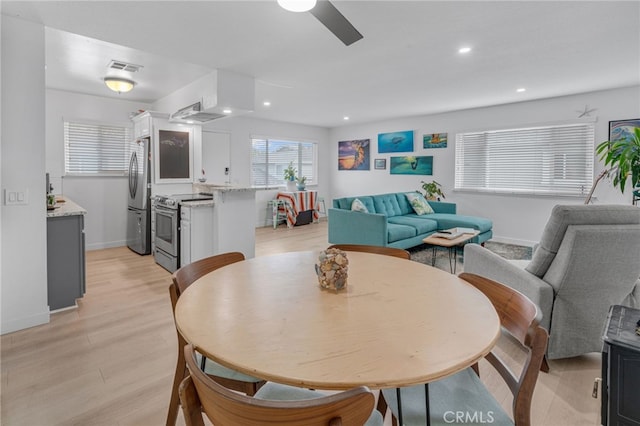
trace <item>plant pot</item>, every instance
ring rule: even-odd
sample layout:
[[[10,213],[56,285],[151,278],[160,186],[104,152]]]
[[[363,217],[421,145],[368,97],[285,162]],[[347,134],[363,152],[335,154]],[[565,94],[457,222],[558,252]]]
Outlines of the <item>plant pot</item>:
[[[295,180],[287,180],[286,183],[287,191],[292,192],[296,191],[297,187]]]

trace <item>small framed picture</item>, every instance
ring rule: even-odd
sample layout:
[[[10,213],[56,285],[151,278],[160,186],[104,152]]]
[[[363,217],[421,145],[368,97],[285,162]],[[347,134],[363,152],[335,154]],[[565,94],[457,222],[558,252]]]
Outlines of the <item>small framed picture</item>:
[[[630,120],[625,120],[609,121],[609,141],[613,142],[614,141],[630,137],[633,133],[635,128],[640,127],[640,119],[628,119]]]
[[[385,170],[386,168],[386,159],[375,159],[374,162],[374,168],[377,170]]]

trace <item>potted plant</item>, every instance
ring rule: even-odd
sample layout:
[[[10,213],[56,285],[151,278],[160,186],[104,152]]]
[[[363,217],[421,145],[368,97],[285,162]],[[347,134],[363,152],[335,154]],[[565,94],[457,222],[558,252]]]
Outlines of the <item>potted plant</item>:
[[[624,193],[627,179],[631,177],[631,186],[633,191],[637,191],[640,186],[640,128],[636,127],[632,133],[627,137],[613,141],[605,141],[599,144],[596,149],[596,153],[600,155],[600,159],[608,169],[607,174],[609,175],[613,174],[613,185],[618,188]]]
[[[297,184],[297,189],[300,191],[304,191],[306,187],[306,177],[304,176],[300,177],[298,177],[296,178]]]
[[[445,199],[445,195],[441,188],[441,184],[435,181],[428,182],[421,181],[425,196],[429,200],[440,200],[440,198]]]
[[[293,162],[291,161],[286,169],[284,169],[284,179],[286,183],[288,192],[289,191],[295,191],[296,189],[296,184],[295,182],[297,169],[293,167]]]

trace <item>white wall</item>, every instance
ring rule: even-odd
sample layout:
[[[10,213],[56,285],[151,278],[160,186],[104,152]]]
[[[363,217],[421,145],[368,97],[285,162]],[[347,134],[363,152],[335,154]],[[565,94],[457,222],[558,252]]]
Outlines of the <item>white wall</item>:
[[[1,181],[3,190],[28,192],[28,203],[24,205],[1,206],[2,239],[0,283],[1,289],[1,334],[49,322],[49,310],[47,300],[45,170],[45,122],[44,26],[1,15],[1,54],[2,58],[1,81],[2,88],[1,137]]]
[[[64,177],[64,133],[63,120],[85,120],[133,127],[128,114],[141,109],[149,109],[149,104],[48,89],[46,95],[46,169],[50,174],[55,193],[63,194],[87,210],[85,221],[86,246],[88,250],[126,245],[127,177]]]
[[[255,136],[293,140],[309,141],[318,143],[318,185],[307,186],[308,189],[317,190],[319,196],[329,197],[329,187],[330,171],[335,163],[330,153],[329,130],[325,128],[288,123],[254,119],[248,115],[234,118],[224,118],[206,123],[202,130],[221,131],[228,132],[231,136],[230,163],[232,184],[245,186],[250,185],[251,167],[251,138]],[[256,190],[256,227],[266,226],[267,201],[275,198],[278,189]],[[284,184],[280,190],[284,189]]]
[[[361,125],[348,126],[332,129],[330,133],[330,166],[324,169],[331,175],[329,193],[335,198],[346,196],[373,194],[420,189],[420,180],[435,180],[443,185],[447,201],[456,202],[459,213],[488,217],[494,221],[494,239],[509,242],[532,244],[538,240],[554,204],[583,204],[583,198],[510,196],[490,194],[477,194],[453,191],[454,179],[455,133],[497,129],[575,120],[586,105],[597,110],[590,115],[596,119],[596,144],[608,139],[608,121],[640,117],[640,86],[636,87],[588,93],[578,95],[432,115],[409,117]],[[389,154],[377,154],[377,133],[398,131],[415,130],[414,155],[433,155],[433,176],[389,175]],[[371,171],[337,171],[338,140],[371,139]],[[596,203],[631,203],[631,191],[626,190],[624,196],[607,181],[602,180],[594,193]],[[422,149],[422,135],[432,133],[448,133],[448,148]],[[387,170],[373,170],[374,158],[387,158]],[[595,176],[602,170],[602,164],[596,164]],[[328,207],[333,204],[327,199]]]

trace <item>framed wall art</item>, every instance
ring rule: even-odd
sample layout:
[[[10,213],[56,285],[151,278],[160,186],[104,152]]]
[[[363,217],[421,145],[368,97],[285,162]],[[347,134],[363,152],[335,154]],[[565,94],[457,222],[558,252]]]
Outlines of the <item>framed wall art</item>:
[[[634,132],[634,128],[640,128],[640,117],[639,119],[619,120],[609,122],[609,141],[613,141],[626,138],[631,136]]]
[[[374,168],[377,170],[385,170],[386,168],[386,159],[375,159],[374,162]]]
[[[361,140],[342,141],[338,142],[338,170],[370,170],[370,139],[363,139]]]
[[[390,157],[390,174],[399,174],[422,175],[433,175],[433,156],[403,156],[401,157]]]
[[[414,148],[413,146],[414,130],[404,131],[388,133],[382,133],[378,134],[378,152],[381,153],[409,152],[413,152]]]
[[[423,148],[427,149],[430,148],[447,148],[447,139],[448,133],[437,133],[435,134],[423,135]]]

